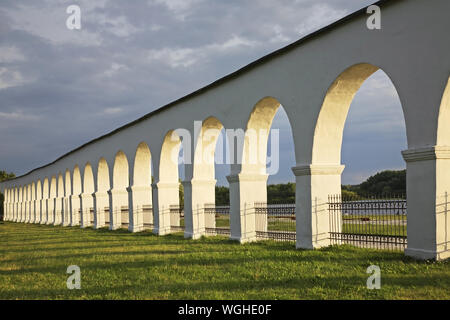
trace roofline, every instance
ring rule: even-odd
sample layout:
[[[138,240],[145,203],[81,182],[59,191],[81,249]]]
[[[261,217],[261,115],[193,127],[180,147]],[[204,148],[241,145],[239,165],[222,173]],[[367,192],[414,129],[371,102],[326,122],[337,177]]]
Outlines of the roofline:
[[[334,28],[342,25],[366,13],[367,6],[362,8],[326,26],[313,32],[286,46],[272,52],[219,79],[201,88],[171,102],[141,117],[118,128],[110,132],[92,140],[64,154],[52,162],[32,170],[22,175],[15,178],[3,181],[4,182],[12,181],[26,176],[36,171],[52,165],[73,153],[77,152],[87,146],[119,132],[127,128],[143,121],[180,103],[197,96],[253,69],[258,66],[267,62],[278,56],[290,51],[302,45],[306,42],[324,34],[333,31]],[[389,3],[393,3],[401,0],[380,0],[370,5],[382,6]]]

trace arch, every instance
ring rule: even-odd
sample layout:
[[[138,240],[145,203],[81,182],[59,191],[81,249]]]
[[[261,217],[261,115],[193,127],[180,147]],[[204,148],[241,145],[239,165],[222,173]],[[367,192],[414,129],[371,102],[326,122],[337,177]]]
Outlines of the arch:
[[[111,188],[110,181],[110,176],[109,167],[106,159],[102,157],[98,162],[97,175],[97,185],[95,207],[95,228],[100,228],[110,223],[110,218],[109,211],[105,211],[109,209],[109,197],[107,193]]]
[[[115,158],[113,172],[113,188],[116,189],[126,189],[129,185],[129,170],[128,161],[126,156],[124,152],[120,151],[116,154]]]
[[[241,169],[241,173],[248,174],[266,174],[266,163],[268,139],[273,120],[281,104],[275,97],[266,97],[257,102],[250,115],[245,133],[244,142],[242,150],[242,157],[238,157],[242,162]]]
[[[36,223],[40,223],[43,221],[42,212],[43,209],[42,208],[43,204],[42,199],[42,185],[41,180],[37,180],[36,185]]]
[[[137,147],[134,160],[133,173],[133,181],[131,189],[131,194],[129,206],[129,219],[130,223],[129,230],[133,232],[138,232],[144,230],[145,226],[152,228],[153,222],[153,215],[150,207],[152,204],[152,191],[151,186],[152,182],[151,159],[151,153],[149,147],[145,142],[141,142]]]
[[[85,166],[83,176],[83,194],[91,195],[95,192],[94,177],[92,167],[88,162]]]
[[[65,186],[65,191],[64,196],[66,197],[70,197],[68,196],[72,195],[72,188],[71,177],[71,173],[69,169],[66,169],[65,174],[64,182]]]
[[[117,229],[129,225],[128,196],[127,188],[129,187],[129,168],[128,161],[127,157],[124,152],[118,151],[115,157],[113,171],[113,182],[112,180],[113,187],[111,191],[111,196],[110,217],[112,217],[110,224],[110,229]]]
[[[80,213],[81,205],[80,196],[82,193],[82,183],[81,172],[78,165],[75,165],[73,170],[72,179],[72,195],[70,198],[71,211],[70,224],[72,226],[78,226],[80,223]]]
[[[58,174],[57,189],[57,198],[63,198],[65,195],[65,190],[64,179],[62,173],[60,173]]]
[[[37,219],[36,212],[37,211],[36,206],[37,206],[36,201],[36,185],[34,181],[33,181],[31,185],[31,196],[30,200],[32,201],[30,205],[30,213],[31,217],[30,221],[33,223],[35,223]]]
[[[178,156],[180,151],[181,143],[181,139],[175,130],[170,130],[165,136],[162,147],[161,152],[159,166],[159,182],[178,182],[179,177],[178,166]]]
[[[42,185],[41,180],[37,180],[36,187],[36,198],[37,200],[41,200],[42,198]]]
[[[43,199],[48,199],[49,197],[49,180],[46,176],[44,179],[43,188],[42,193],[43,191]]]
[[[82,213],[81,220],[83,229],[85,227],[91,226],[94,221],[94,213],[93,215],[94,203],[93,194],[95,191],[95,185],[93,172],[91,164],[88,162],[85,166],[83,176],[83,190],[81,198],[81,205]]]
[[[340,164],[341,160],[341,152],[343,133],[349,109],[354,97],[366,79],[379,70],[379,67],[366,63],[360,63],[352,66],[343,71],[334,81],[327,91],[317,120],[313,139],[312,156],[312,164]]]
[[[98,166],[97,177],[97,191],[100,192],[106,192],[110,190],[111,189],[110,182],[109,167],[107,162],[104,157],[99,160]]]
[[[81,173],[78,165],[75,165],[75,166],[73,170],[73,191],[72,191],[74,196],[79,196],[82,192],[82,184]]]
[[[223,127],[222,123],[216,117],[209,117],[203,121],[201,130],[200,130],[194,152],[194,159],[193,178],[197,180],[213,180],[215,177],[215,167],[214,158],[217,142]]]
[[[439,111],[438,124],[437,141],[437,145],[450,146],[450,125],[449,127],[450,119],[450,77],[449,77],[443,93],[440,107]]]
[[[47,223],[54,224],[55,222],[55,200],[57,196],[57,180],[56,176],[52,176],[50,182],[50,187],[49,198],[47,202],[47,204],[48,218]]]
[[[34,182],[32,182],[31,187],[31,201],[37,200],[36,199],[36,183]]]
[[[23,190],[22,186],[19,186],[18,189],[18,222],[22,222],[23,212]]]
[[[49,198],[52,199],[56,197],[57,195],[57,181],[56,176],[52,176],[51,178],[50,187]]]
[[[133,174],[133,186],[150,186],[152,182],[151,163],[151,154],[150,150],[148,146],[145,142],[141,142],[138,146],[136,152],[134,161]]]

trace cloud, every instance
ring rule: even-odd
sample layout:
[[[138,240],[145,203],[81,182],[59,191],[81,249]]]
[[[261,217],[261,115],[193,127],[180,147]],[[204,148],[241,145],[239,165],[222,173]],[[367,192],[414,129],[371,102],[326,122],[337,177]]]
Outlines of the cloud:
[[[10,120],[19,121],[35,121],[39,120],[39,117],[35,115],[31,114],[25,114],[22,112],[12,112],[10,113],[0,112],[0,119],[6,121],[12,121]]]
[[[22,74],[19,71],[10,69],[5,67],[0,67],[0,90],[12,87],[20,86],[29,81],[32,81],[24,78]]]
[[[195,48],[165,48],[157,50],[149,50],[148,55],[148,59],[151,61],[163,62],[173,68],[182,67],[184,68],[189,67],[200,62],[204,63],[205,59],[209,58],[215,54],[224,55],[247,49],[249,47],[254,47],[258,45],[258,41],[253,41],[233,34],[231,38],[222,43],[214,43]]]
[[[0,154],[1,168],[20,174],[51,161],[70,150],[158,108],[163,105],[222,77],[262,56],[283,46],[374,1],[332,0],[229,0],[225,1],[179,0],[120,1],[114,0],[76,0],[81,9],[82,29],[71,31],[66,28],[67,7],[72,1],[27,1],[3,0],[0,12],[0,134],[0,149],[9,151]],[[401,150],[403,136],[396,138],[402,131],[401,115],[391,87],[383,77],[368,79],[351,108],[344,138],[343,160],[348,165],[344,175],[355,170],[371,170],[380,166],[372,161],[377,158],[376,152],[388,154],[381,165],[396,166],[402,161],[396,150]],[[280,160],[280,173],[269,181],[293,180],[293,174],[289,168],[296,164],[287,119],[281,112],[273,125],[280,128],[280,139],[283,156]],[[364,168],[358,168],[360,154],[368,154],[374,159],[366,159]],[[226,184],[223,170],[216,174],[220,184]],[[361,137],[370,142],[363,146],[356,144]]]
[[[25,57],[21,51],[16,47],[12,46],[0,46],[0,63],[9,63],[25,61]]]
[[[117,114],[123,112],[123,108],[117,107],[110,107],[112,108],[107,108],[103,110],[103,113],[108,115],[112,115]]]

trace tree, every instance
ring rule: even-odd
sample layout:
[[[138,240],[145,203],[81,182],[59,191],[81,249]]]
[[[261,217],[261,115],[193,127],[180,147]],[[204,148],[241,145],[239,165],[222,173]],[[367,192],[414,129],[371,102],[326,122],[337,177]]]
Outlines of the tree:
[[[406,194],[406,170],[401,170],[397,171],[393,170],[386,170],[377,173],[369,178],[365,181],[358,185],[343,185],[341,189],[347,193],[352,192],[357,194],[361,196],[370,195],[385,195],[389,194],[394,195],[402,195]]]
[[[6,171],[0,170],[0,182],[15,178],[15,174],[13,173],[7,173]]]
[[[6,171],[0,170],[0,182],[5,181],[16,177],[14,173],[7,173]],[[3,211],[4,197],[3,193],[0,192],[0,220],[3,220],[3,216],[4,212]]]

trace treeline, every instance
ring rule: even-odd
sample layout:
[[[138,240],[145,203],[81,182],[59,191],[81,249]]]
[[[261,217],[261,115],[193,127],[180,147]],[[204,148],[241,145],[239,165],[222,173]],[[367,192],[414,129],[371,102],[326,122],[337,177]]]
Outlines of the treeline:
[[[267,199],[268,203],[274,204],[279,203],[295,203],[295,183],[287,183],[285,184],[276,184],[267,186]],[[224,186],[216,186],[215,192],[216,198],[216,205],[220,206],[221,205],[229,205],[229,188]]]
[[[342,192],[343,196],[353,196],[382,195],[406,195],[406,170],[385,170],[374,175],[370,177],[365,181],[358,185],[342,185]]]
[[[406,170],[385,170],[370,177],[365,181],[357,185],[342,185],[342,192],[343,196],[362,196],[375,195],[379,196],[386,195],[406,195]],[[267,199],[269,204],[286,203],[295,203],[295,183],[288,183],[284,184],[267,185]],[[216,205],[229,205],[229,187],[217,186],[215,191],[216,193]]]
[[[0,182],[10,179],[15,178],[15,174],[13,173],[7,173],[6,171],[0,170]],[[3,213],[4,196],[3,193],[0,192],[0,220],[3,220],[4,211]]]

